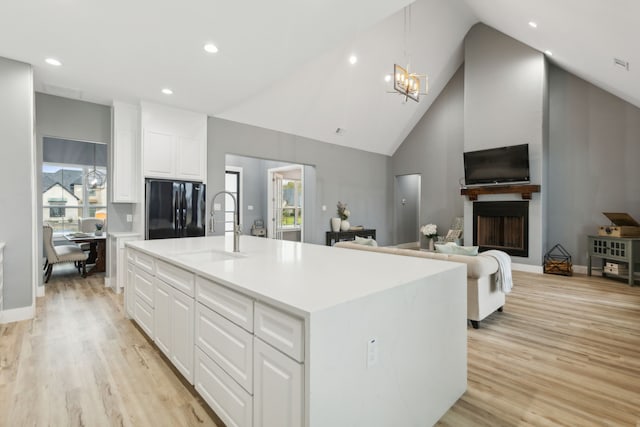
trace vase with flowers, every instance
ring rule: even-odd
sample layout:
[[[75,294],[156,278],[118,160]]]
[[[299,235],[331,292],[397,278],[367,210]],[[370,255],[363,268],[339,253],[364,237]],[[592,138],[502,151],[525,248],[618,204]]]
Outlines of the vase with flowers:
[[[350,228],[350,224],[348,220],[349,216],[350,216],[350,212],[347,208],[347,204],[339,201],[337,205],[337,213],[340,219],[341,219],[340,228],[341,231],[348,231]]]
[[[427,241],[427,246],[429,250],[433,251],[434,249],[434,239],[436,239],[438,235],[437,234],[437,225],[433,224],[429,224],[425,225],[420,228],[420,232],[426,237]]]

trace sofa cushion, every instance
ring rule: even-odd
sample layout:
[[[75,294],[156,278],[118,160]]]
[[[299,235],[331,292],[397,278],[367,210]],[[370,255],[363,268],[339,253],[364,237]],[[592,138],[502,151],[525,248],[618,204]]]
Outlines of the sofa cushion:
[[[463,255],[474,256],[478,255],[478,251],[479,247],[477,246],[459,246],[452,242],[444,244],[435,244],[435,248],[436,252],[440,253],[453,254]]]
[[[376,247],[378,246],[376,241],[372,238],[367,238],[356,236],[355,237],[354,243],[367,246],[371,246]]]

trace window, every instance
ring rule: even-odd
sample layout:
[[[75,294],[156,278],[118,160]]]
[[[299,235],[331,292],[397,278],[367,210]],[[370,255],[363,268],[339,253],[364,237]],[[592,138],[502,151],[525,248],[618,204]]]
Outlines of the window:
[[[78,231],[78,219],[84,217],[99,217],[106,218],[107,192],[107,187],[100,189],[88,189],[85,180],[86,174],[93,169],[93,165],[78,165],[43,163],[42,174],[43,222],[49,224],[54,228],[54,232],[63,233]],[[106,168],[102,167],[95,168],[106,174]]]

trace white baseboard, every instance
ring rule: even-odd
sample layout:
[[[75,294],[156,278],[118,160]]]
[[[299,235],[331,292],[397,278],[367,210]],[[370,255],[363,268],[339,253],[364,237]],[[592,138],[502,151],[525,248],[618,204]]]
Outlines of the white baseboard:
[[[588,267],[583,265],[573,265],[572,268],[574,273],[587,275],[588,273]],[[600,268],[592,268],[592,275],[597,276],[602,276],[602,272]]]
[[[36,286],[36,297],[44,297],[45,295],[45,286]]]
[[[105,287],[109,287],[109,288],[113,287],[111,285],[111,278],[109,277],[105,277],[104,280]]]
[[[31,319],[35,317],[35,305],[13,309],[4,310],[4,311],[0,313],[0,322],[1,324],[14,322]]]
[[[543,267],[541,266],[525,264],[516,263],[512,263],[512,270],[525,272],[543,274]]]

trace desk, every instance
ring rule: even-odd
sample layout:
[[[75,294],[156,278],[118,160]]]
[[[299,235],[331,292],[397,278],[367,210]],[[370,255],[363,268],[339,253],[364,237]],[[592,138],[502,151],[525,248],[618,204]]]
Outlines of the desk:
[[[87,264],[96,264],[86,273],[89,275],[106,271],[106,232],[99,236],[97,236],[93,233],[74,233],[63,236],[69,241],[76,243],[90,243],[90,252],[87,260]]]
[[[640,262],[640,238],[624,237],[596,236],[588,236],[588,275],[591,276],[592,262],[593,257],[603,259],[603,264],[607,260],[611,260],[628,264],[628,275],[608,273],[603,270],[603,278],[608,276],[628,279],[628,285],[634,285],[635,265]]]
[[[326,231],[326,246],[332,246],[335,242],[347,240],[349,241],[354,240],[356,236],[360,237],[376,239],[376,229],[365,229],[361,230],[355,230],[332,232],[334,231]]]

